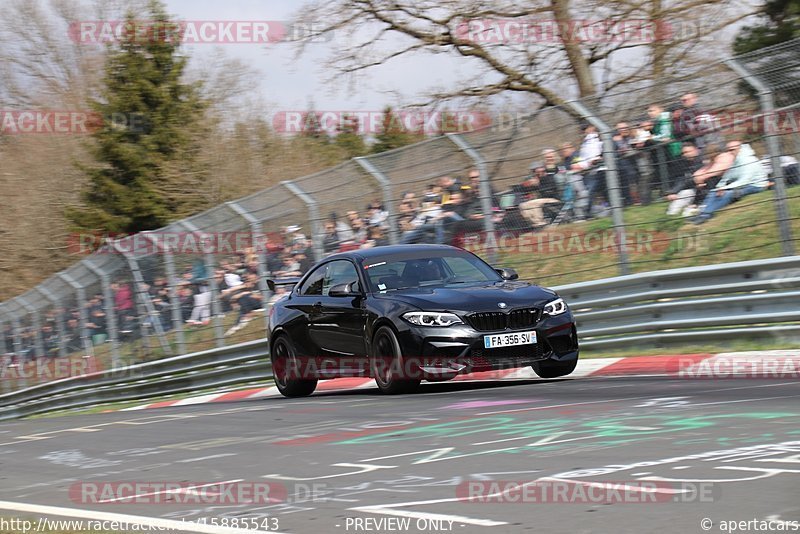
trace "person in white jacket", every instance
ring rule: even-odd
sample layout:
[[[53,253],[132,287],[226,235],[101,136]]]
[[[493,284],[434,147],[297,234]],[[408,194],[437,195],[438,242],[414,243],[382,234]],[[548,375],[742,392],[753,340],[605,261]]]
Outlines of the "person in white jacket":
[[[710,219],[715,212],[744,196],[764,191],[768,186],[768,177],[750,145],[735,141],[731,141],[726,146],[726,150],[734,156],[733,162],[725,172],[715,188],[709,192],[705,206],[693,221],[696,224],[701,224]]]

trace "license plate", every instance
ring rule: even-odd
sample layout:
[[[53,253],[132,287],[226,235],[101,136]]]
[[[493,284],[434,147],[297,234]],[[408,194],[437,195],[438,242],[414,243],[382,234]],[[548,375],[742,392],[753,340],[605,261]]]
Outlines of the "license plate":
[[[537,343],[537,336],[535,331],[530,331],[528,332],[521,332],[502,334],[488,335],[484,336],[484,344],[485,348],[493,348],[524,345],[535,344]]]

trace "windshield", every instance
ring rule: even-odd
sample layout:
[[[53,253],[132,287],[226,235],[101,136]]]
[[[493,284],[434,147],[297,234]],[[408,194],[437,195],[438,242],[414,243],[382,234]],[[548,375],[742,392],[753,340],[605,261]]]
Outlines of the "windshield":
[[[445,252],[411,257],[405,256],[401,257],[371,258],[363,263],[372,292],[393,291],[403,289],[503,281],[498,273],[484,262],[472,254],[455,252]]]

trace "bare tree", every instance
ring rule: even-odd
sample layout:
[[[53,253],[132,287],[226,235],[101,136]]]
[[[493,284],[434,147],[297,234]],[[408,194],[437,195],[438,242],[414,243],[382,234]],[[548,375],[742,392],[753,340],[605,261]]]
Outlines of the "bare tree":
[[[560,105],[568,98],[597,96],[622,86],[674,75],[691,76],[704,64],[715,59],[713,43],[724,36],[723,30],[754,12],[754,7],[743,1],[725,0],[623,0],[574,2],[564,0],[318,0],[304,7],[298,15],[298,22],[314,30],[299,40],[301,54],[312,43],[328,38],[333,45],[329,65],[336,76],[352,76],[415,54],[445,54],[476,73],[469,82],[457,82],[447,89],[430,92],[431,102],[468,96],[482,98],[513,92],[535,94],[543,105]]]

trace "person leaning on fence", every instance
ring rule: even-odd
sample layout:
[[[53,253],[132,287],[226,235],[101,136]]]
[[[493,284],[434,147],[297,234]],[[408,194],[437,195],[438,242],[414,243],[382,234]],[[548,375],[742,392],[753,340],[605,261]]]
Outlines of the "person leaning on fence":
[[[692,211],[701,203],[705,195],[706,187],[699,187],[695,180],[694,173],[703,167],[703,161],[699,151],[694,144],[687,142],[682,146],[682,155],[679,163],[682,175],[667,193],[666,198],[669,202],[667,215],[676,215],[681,214],[685,217],[692,215]]]
[[[618,178],[623,201],[625,206],[629,206],[634,203],[634,199],[631,185],[638,183],[638,168],[635,160],[636,154],[633,147],[633,138],[630,126],[626,122],[621,122],[616,125],[617,131],[613,138],[618,164]]]
[[[768,186],[767,176],[760,162],[751,146],[737,141],[730,141],[726,147],[726,151],[734,157],[732,164],[725,172],[714,189],[709,191],[705,205],[700,214],[693,220],[694,224],[701,224],[710,219],[715,212],[747,195],[754,194],[766,190]]]

